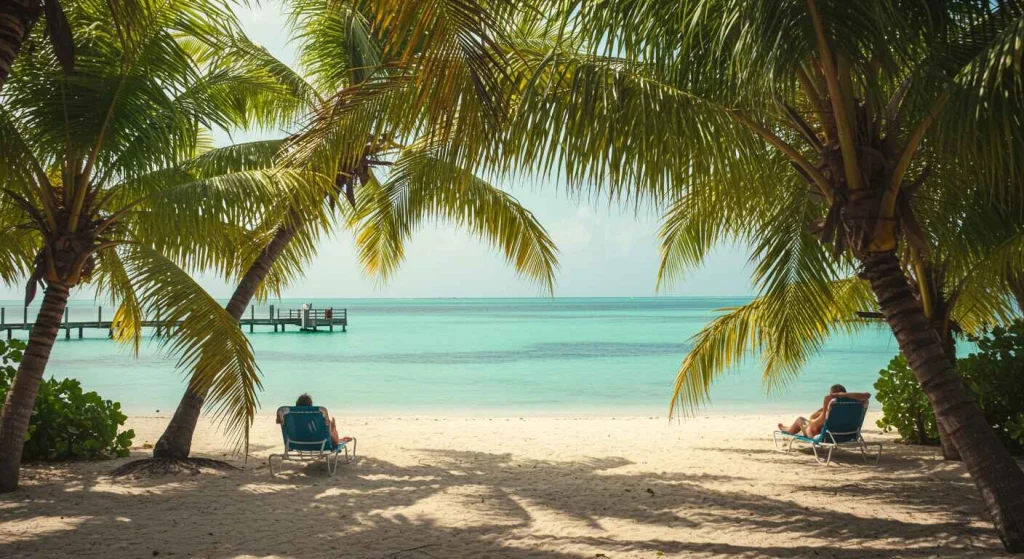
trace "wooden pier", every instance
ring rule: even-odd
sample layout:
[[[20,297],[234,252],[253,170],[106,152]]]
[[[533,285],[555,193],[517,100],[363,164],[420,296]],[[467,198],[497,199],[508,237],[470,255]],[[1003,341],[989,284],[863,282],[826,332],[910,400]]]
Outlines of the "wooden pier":
[[[333,332],[336,326],[340,326],[342,332],[347,332],[347,309],[314,309],[310,308],[277,310],[274,305],[270,305],[268,317],[257,317],[255,306],[250,307],[249,317],[243,317],[240,321],[240,327],[248,326],[249,332],[254,332],[256,326],[265,326],[272,327],[274,332],[285,332],[288,325],[299,331],[317,331],[323,329]],[[88,320],[69,321],[70,309],[66,308],[64,318],[60,328],[65,330],[65,339],[71,339],[72,330],[77,330],[79,340],[83,338],[85,329],[95,329],[104,330],[112,337],[113,320],[104,320],[103,307],[97,307],[96,321]],[[5,330],[7,339],[11,340],[16,330],[29,331],[32,327],[35,320],[29,321],[29,311],[27,307],[22,308],[21,322],[10,322],[6,312],[8,308],[0,307],[0,331]],[[159,336],[163,329],[180,325],[180,321],[172,325],[157,318],[153,320],[144,319],[141,326],[153,328]]]

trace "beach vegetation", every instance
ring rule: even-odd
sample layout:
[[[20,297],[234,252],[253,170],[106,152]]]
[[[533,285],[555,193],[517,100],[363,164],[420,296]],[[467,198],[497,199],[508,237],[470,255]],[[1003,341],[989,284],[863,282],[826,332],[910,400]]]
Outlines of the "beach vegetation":
[[[212,148],[211,131],[253,125],[274,126],[289,99],[263,69],[233,51],[233,42],[241,33],[234,15],[220,4],[183,1],[112,3],[85,1],[62,4],[74,38],[75,68],[69,75],[41,26],[34,27],[0,96],[0,277],[7,283],[23,285],[28,306],[42,286],[42,302],[0,417],[0,492],[17,488],[19,465],[35,402],[71,290],[86,285],[118,305],[111,335],[137,352],[144,318],[159,320],[160,346],[212,394],[220,417],[244,443],[255,411],[259,374],[249,343],[233,318],[193,280],[189,272],[224,265],[252,238],[245,225],[278,203],[289,184],[302,179],[291,173],[243,170],[247,147]]]
[[[109,459],[128,456],[135,431],[121,429],[128,417],[121,412],[120,403],[102,399],[96,392],[84,392],[78,380],[69,378],[59,380],[52,378],[41,382],[24,443],[22,461],[43,460],[51,461]],[[7,342],[0,342],[0,399],[5,399],[16,374],[15,365],[21,361],[25,347],[24,342],[14,339]]]
[[[879,379],[874,383],[875,397],[882,406],[883,417],[877,421],[877,426],[885,432],[896,431],[903,442],[921,445],[931,445],[940,443],[935,417],[927,398],[902,355],[897,355],[889,363],[886,368],[879,371]]]
[[[968,339],[977,350],[957,360],[957,371],[994,431],[1013,454],[1024,452],[1024,322],[1018,320],[1009,324],[991,327],[979,335],[969,335]],[[886,432],[896,430],[904,442],[915,444],[938,444],[937,423],[928,399],[901,354],[892,359],[875,384],[876,397],[882,405],[883,417],[876,423]]]
[[[957,367],[964,381],[974,396],[989,423],[1010,450],[1018,454],[1024,452],[1024,321],[1018,320],[1010,324],[995,326],[981,335],[969,337],[978,349],[958,360]]]

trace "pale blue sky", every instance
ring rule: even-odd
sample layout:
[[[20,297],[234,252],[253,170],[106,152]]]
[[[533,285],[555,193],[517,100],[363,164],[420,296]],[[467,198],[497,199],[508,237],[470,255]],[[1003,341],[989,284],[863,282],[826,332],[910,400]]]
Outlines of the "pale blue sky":
[[[556,296],[654,296],[658,256],[657,231],[660,223],[657,214],[634,215],[633,210],[571,200],[561,194],[554,181],[528,178],[514,182],[497,183],[532,211],[549,232],[560,250]],[[510,297],[543,295],[539,288],[519,278],[498,252],[454,227],[438,225],[421,228],[407,250],[408,258],[393,280],[384,286],[363,274],[356,258],[350,233],[341,232],[321,244],[317,258],[306,268],[305,278],[284,293],[285,297],[307,298],[418,297]],[[733,247],[722,247],[709,260],[704,268],[661,294],[668,295],[739,295],[751,293],[745,252]],[[239,13],[248,35],[287,63],[294,62],[293,50],[288,46],[284,18],[277,3],[263,2],[260,8]],[[214,278],[200,278],[204,286],[217,298],[229,298],[232,287]],[[20,299],[22,286],[12,289],[0,286],[0,299]],[[77,297],[91,297],[90,293],[79,293]]]

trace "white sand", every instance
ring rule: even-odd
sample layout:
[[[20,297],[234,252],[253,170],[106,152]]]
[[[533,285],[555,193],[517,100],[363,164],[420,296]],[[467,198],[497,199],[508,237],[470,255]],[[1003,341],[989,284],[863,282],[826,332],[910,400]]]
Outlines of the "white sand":
[[[843,454],[829,467],[817,466],[809,454],[774,453],[769,432],[780,417],[740,416],[702,418],[679,424],[660,418],[341,418],[342,432],[359,437],[359,457],[328,478],[322,463],[308,466],[292,462],[282,477],[270,477],[265,457],[280,448],[280,432],[270,416],[260,418],[253,435],[252,456],[241,472],[112,480],[104,474],[125,461],[27,467],[21,491],[0,497],[0,557],[96,556],[305,557],[447,558],[452,557],[624,558],[689,557],[990,557],[1000,555],[998,541],[986,518],[978,495],[961,465],[939,461],[935,450],[900,446],[873,429],[867,438],[887,442],[880,465],[865,465],[858,455]],[[137,444],[156,441],[167,418],[131,417]],[[205,423],[198,434],[193,449],[205,456],[224,457],[223,440]]]

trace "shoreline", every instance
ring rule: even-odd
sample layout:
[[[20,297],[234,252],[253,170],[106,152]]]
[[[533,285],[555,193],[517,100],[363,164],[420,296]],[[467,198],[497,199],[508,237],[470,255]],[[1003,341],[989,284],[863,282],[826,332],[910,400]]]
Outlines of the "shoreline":
[[[661,419],[673,422],[712,418],[753,417],[760,416],[794,416],[807,415],[814,411],[800,402],[762,403],[749,405],[724,405],[711,407],[689,414],[676,414],[670,419],[667,405],[657,409],[641,406],[625,406],[614,408],[596,406],[592,407],[570,407],[562,406],[550,409],[536,408],[488,407],[448,407],[399,408],[390,406],[355,407],[351,406],[342,407],[324,403],[332,415],[341,418],[475,418],[490,419],[494,418],[583,419],[626,418]],[[173,408],[146,411],[137,406],[126,407],[122,404],[121,412],[130,417],[171,419]],[[872,398],[865,424],[874,416],[881,417],[882,413],[878,402]],[[261,406],[255,417],[275,417],[277,407]],[[282,406],[291,405],[284,402]]]

